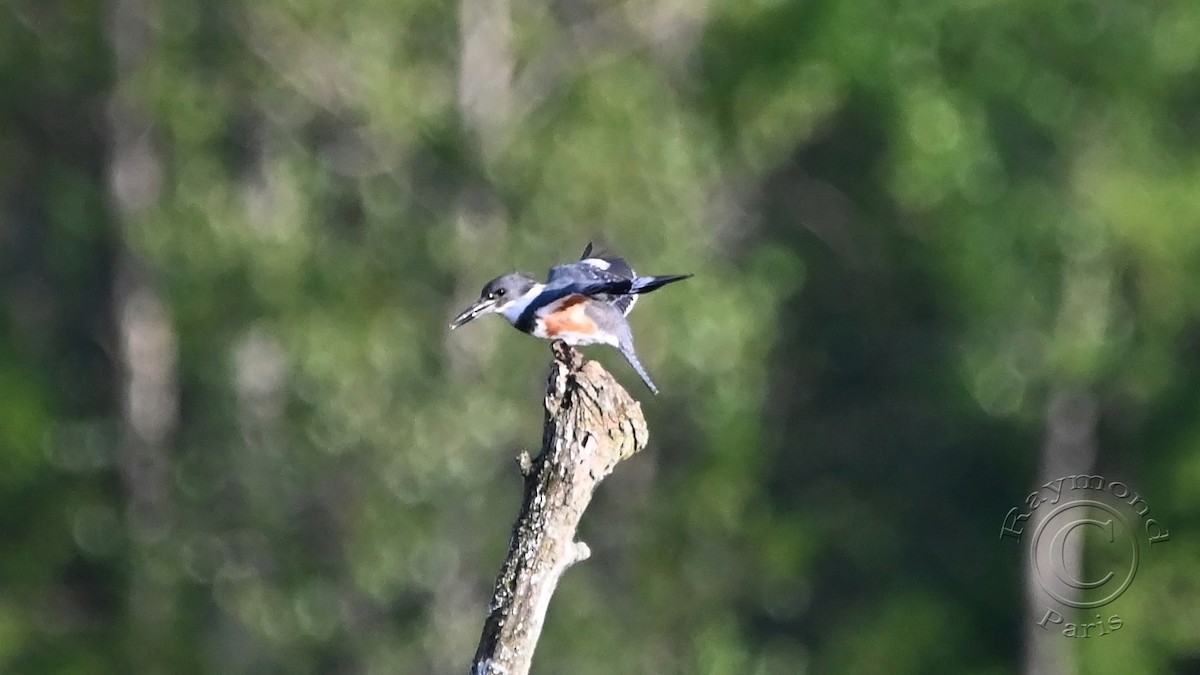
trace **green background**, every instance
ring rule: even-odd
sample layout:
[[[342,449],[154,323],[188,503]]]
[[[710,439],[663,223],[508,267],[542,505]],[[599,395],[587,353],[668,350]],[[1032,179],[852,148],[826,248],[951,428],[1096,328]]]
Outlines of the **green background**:
[[[514,456],[539,444],[547,347],[488,317],[450,334],[445,326],[489,278],[518,267],[538,274],[595,241],[625,255],[641,273],[695,273],[695,278],[644,298],[631,318],[640,354],[664,393],[652,398],[612,349],[589,349],[644,401],[652,445],[605,482],[581,528],[594,557],[569,571],[553,600],[534,673],[1200,673],[1200,184],[1200,5],[1192,0],[597,1],[257,0],[11,0],[0,7],[0,671],[8,673],[466,673],[521,494]],[[1003,516],[1048,476],[1093,472],[1135,487],[1173,537],[1146,552],[1135,583],[1112,607],[1124,626],[1108,636],[1032,644],[1020,549],[998,538]]]

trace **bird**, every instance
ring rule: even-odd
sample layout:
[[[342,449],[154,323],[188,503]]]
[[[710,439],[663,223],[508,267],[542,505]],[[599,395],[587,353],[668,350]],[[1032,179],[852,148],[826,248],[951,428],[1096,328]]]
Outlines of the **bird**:
[[[616,348],[637,373],[652,393],[657,395],[659,390],[637,357],[627,317],[641,295],[694,276],[690,274],[638,276],[624,259],[611,253],[593,255],[593,246],[589,242],[579,260],[552,267],[544,283],[537,282],[533,276],[522,272],[513,272],[496,277],[483,286],[479,299],[459,314],[448,326],[452,331],[482,315],[491,313],[500,314],[517,330],[538,338],[561,341],[574,346],[605,344]]]

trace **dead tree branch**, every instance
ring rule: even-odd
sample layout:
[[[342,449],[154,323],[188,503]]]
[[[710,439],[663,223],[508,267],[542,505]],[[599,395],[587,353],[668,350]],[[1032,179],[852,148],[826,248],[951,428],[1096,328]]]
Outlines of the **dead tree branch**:
[[[509,552],[498,577],[486,621],[471,671],[473,675],[523,675],[527,674],[551,598],[563,573],[572,565],[591,555],[585,543],[575,541],[576,528],[599,483],[613,471],[617,463],[643,449],[649,437],[639,404],[597,362],[583,360],[579,352],[558,342],[552,346],[555,355],[545,400],[546,411],[541,452],[536,459],[520,458],[525,479],[524,500],[510,540]]]

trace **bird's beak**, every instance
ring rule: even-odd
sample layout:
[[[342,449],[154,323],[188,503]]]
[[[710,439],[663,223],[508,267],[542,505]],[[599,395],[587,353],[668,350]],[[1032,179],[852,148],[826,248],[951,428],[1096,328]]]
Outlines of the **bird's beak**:
[[[488,312],[494,308],[496,300],[483,298],[474,303],[460,314],[449,324],[449,328],[453,330],[467,323],[481,315]]]

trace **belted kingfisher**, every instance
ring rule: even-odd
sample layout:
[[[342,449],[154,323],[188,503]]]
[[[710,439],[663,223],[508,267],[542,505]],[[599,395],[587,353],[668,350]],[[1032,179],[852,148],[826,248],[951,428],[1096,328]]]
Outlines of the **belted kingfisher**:
[[[516,329],[539,338],[562,341],[571,345],[606,344],[617,348],[655,395],[658,390],[637,357],[626,318],[640,295],[692,276],[691,274],[656,276],[638,276],[625,260],[612,254],[592,256],[592,244],[588,243],[580,260],[550,268],[546,283],[539,283],[528,274],[513,272],[493,279],[484,286],[479,299],[454,319],[448,327],[453,330],[486,313],[501,313]]]

